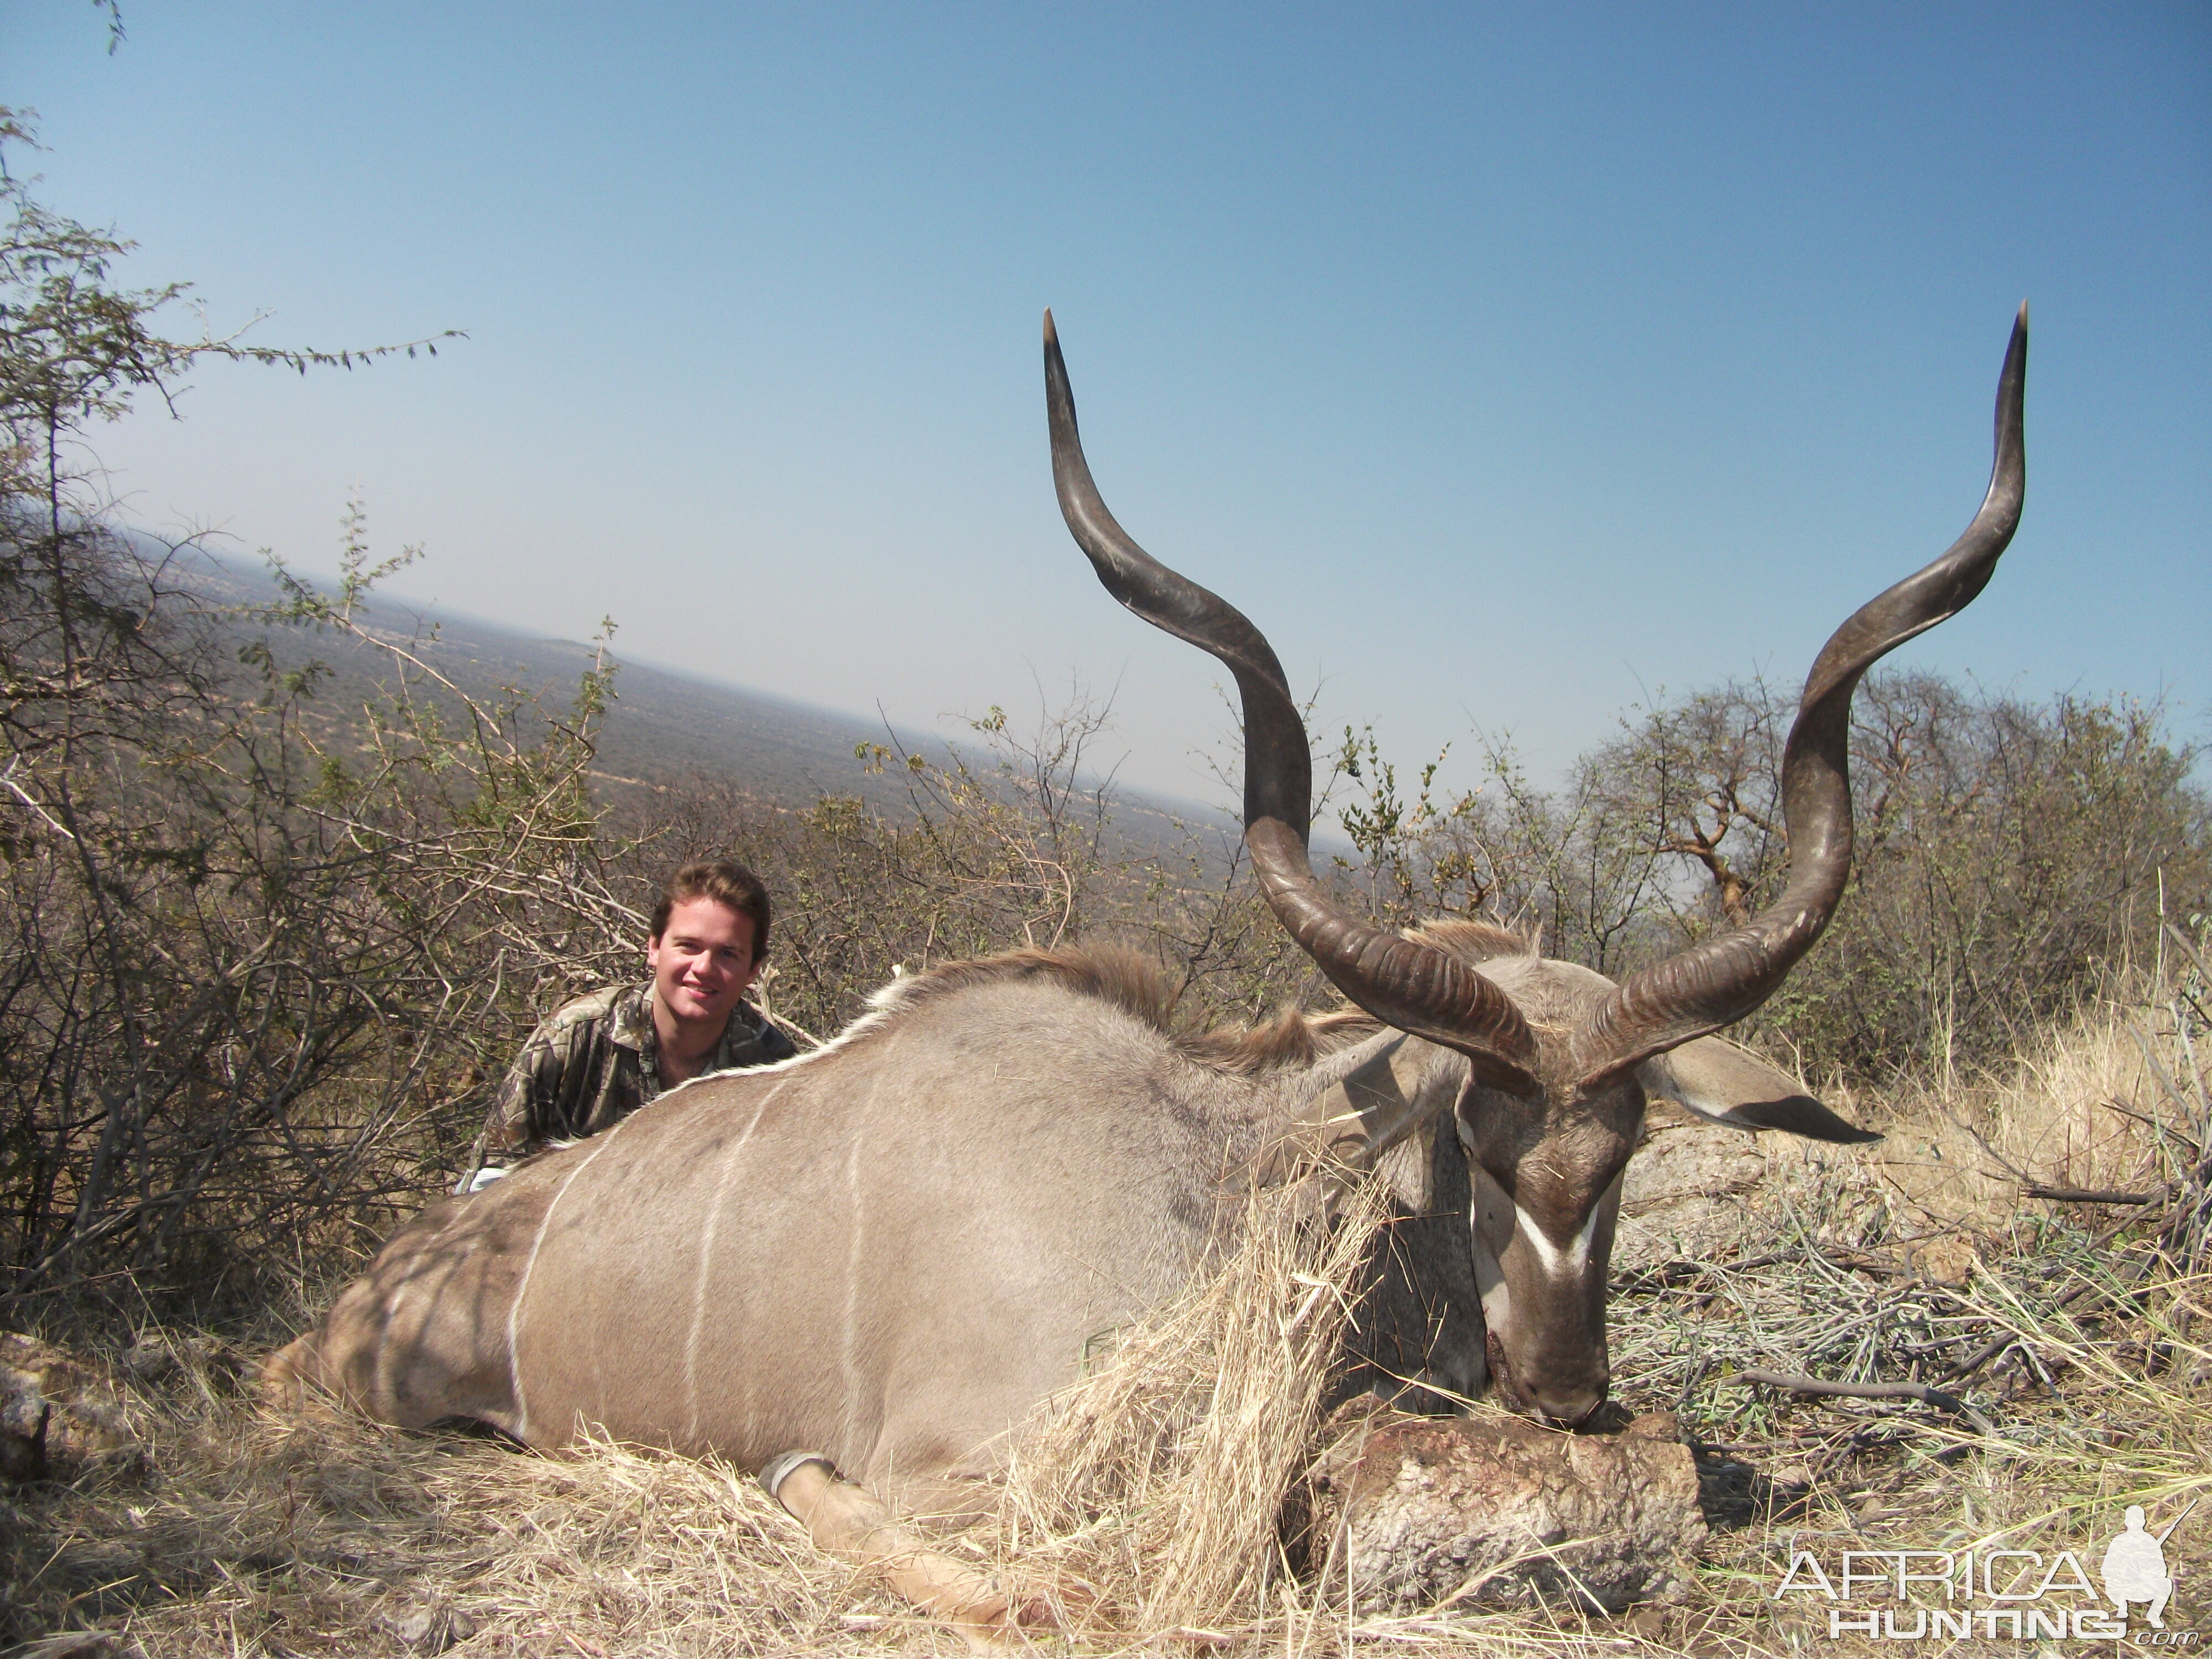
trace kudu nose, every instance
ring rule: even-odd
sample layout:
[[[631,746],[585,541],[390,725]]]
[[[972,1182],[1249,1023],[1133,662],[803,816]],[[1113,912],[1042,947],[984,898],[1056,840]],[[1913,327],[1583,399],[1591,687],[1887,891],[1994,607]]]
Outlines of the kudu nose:
[[[1536,1409],[1546,1419],[1559,1426],[1571,1429],[1580,1427],[1595,1415],[1607,1401],[1608,1392],[1607,1385],[1601,1383],[1595,1388],[1569,1390],[1558,1394],[1539,1391],[1534,1401]]]

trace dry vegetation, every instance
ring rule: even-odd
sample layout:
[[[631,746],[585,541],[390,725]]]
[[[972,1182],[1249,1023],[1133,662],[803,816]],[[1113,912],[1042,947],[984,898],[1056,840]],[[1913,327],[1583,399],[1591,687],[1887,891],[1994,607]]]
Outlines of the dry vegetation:
[[[1994,1076],[1880,1113],[1891,1140],[1865,1152],[1774,1146],[1730,1236],[1693,1260],[1652,1251],[1616,1275],[1613,1352],[1628,1404],[1675,1412],[1699,1454],[1711,1538],[1685,1598],[1609,1620],[1568,1607],[1486,1608],[1479,1595],[1417,1618],[1352,1617],[1341,1577],[1285,1555],[1275,1518],[1314,1455],[1319,1389],[1369,1211],[1318,1231],[1287,1207],[1183,1306],[1168,1310],[1048,1412],[1022,1446],[999,1514],[951,1531],[944,1547],[1024,1589],[1050,1590],[1071,1632],[1047,1650],[1769,1654],[1850,1650],[1766,1597],[1792,1547],[2074,1549],[2093,1562],[2125,1503],[2144,1503],[2157,1527],[2212,1486],[2212,1370],[2201,1238],[2203,1026],[2177,1022],[2203,981],[2170,964],[2166,997],[2106,1003]],[[304,1309],[214,1344],[155,1328],[105,1370],[132,1429],[134,1448],[89,1459],[64,1482],[17,1492],[5,1514],[13,1633],[100,1629],[149,1655],[951,1653],[966,1650],[860,1573],[822,1557],[745,1472],[605,1443],[550,1459],[472,1436],[402,1436],[343,1415],[297,1423],[266,1413],[244,1382],[252,1357]],[[1963,1406],[1808,1398],[1741,1381],[1759,1367],[1843,1381],[1924,1381]],[[2183,1583],[2169,1625],[2196,1628],[2212,1549],[2192,1517],[2167,1545]],[[2020,1200],[2021,1182],[2163,1196],[2130,1206]]]
[[[1021,740],[994,711],[963,757],[865,756],[908,792],[902,811],[842,796],[775,803],[710,778],[617,817],[589,787],[610,668],[595,664],[571,707],[464,694],[425,642],[366,632],[352,607],[376,571],[353,514],[340,592],[295,585],[254,617],[215,614],[141,544],[109,536],[73,465],[84,427],[225,346],[163,342],[149,320],[169,296],[105,286],[115,242],[40,210],[9,176],[0,584],[0,1327],[30,1334],[0,1354],[56,1397],[54,1479],[0,1487],[0,1640],[41,1655],[753,1654],[959,1650],[865,1574],[823,1559],[745,1472],[608,1444],[550,1459],[466,1435],[397,1436],[343,1415],[287,1421],[256,1404],[250,1374],[398,1218],[452,1180],[497,1070],[531,1024],[574,988],[631,970],[653,875],[689,853],[731,850],[763,870],[784,906],[767,1000],[801,1034],[827,1035],[896,966],[1102,933],[1134,939],[1169,966],[1193,1025],[1314,996],[1313,977],[1219,848],[1136,857],[1083,766],[1103,717],[1080,706]],[[1312,1465],[1328,1362],[1370,1210],[1317,1229],[1292,1206],[1259,1218],[1222,1274],[1138,1332],[1031,1427],[997,1509],[942,1544],[1060,1607],[1058,1648],[1305,1654],[1843,1651],[1765,1598],[1793,1538],[1927,1547],[2100,1547],[2130,1500],[2162,1525],[2212,1482],[2212,1350],[2206,1342],[2208,815],[2159,711],[2069,700],[2037,708],[1902,676],[1869,683],[1853,743],[1863,800],[1861,863],[1840,920],[1756,1034],[1890,1139],[1868,1152],[1771,1146],[1657,1124],[1635,1236],[1616,1267],[1613,1337],[1618,1391],[1634,1407],[1673,1411],[1698,1451],[1712,1536],[1680,1601],[1607,1620],[1568,1604],[1486,1607],[1482,1585],[1418,1618],[1358,1616],[1327,1549],[1304,1551],[1278,1527]],[[1336,878],[1386,919],[1473,912],[1543,925],[1551,951],[1617,972],[1712,931],[1771,893],[1788,849],[1773,811],[1777,701],[1759,686],[1731,686],[1640,714],[1550,792],[1495,755],[1480,791],[1402,793],[1374,742],[1346,738],[1336,810],[1361,853]],[[319,705],[318,636],[380,654],[386,678],[364,705]],[[2180,1627],[2212,1615],[2210,1508],[2174,1534]],[[1881,1401],[1827,1396],[1746,1380],[1747,1371],[1935,1391]]]

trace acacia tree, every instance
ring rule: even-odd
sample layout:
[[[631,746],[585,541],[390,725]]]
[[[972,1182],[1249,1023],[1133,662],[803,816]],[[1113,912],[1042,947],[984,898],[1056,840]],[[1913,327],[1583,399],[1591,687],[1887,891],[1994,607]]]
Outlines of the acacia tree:
[[[1855,702],[1850,750],[1856,834],[1850,887],[1826,938],[1747,1028],[1780,1041],[1817,1071],[1839,1067],[1870,1079],[2001,1057],[2023,1032],[2106,988],[2115,969],[2151,958],[2162,921],[2198,927],[2212,908],[2212,803],[2193,779],[2197,750],[2170,735],[2159,706],[2064,696],[2039,706],[1919,673],[1875,674]],[[1379,913],[1399,924],[1430,914],[1477,911],[1540,931],[1547,951],[1618,975],[1741,922],[1776,896],[1788,864],[1788,836],[1779,811],[1781,757],[1795,707],[1765,682],[1752,679],[1658,702],[1625,719],[1619,736],[1578,758],[1557,789],[1535,787],[1509,751],[1491,750],[1480,787],[1444,798],[1428,768],[1408,800],[1372,737],[1346,740],[1351,772],[1366,793],[1342,812]]]

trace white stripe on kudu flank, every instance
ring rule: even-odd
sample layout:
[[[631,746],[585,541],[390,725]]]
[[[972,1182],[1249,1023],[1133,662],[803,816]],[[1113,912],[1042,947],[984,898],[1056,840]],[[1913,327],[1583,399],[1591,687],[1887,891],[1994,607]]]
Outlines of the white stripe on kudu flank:
[[[689,1408],[687,1438],[696,1443],[698,1434],[700,1407],[696,1374],[698,1350],[707,1316],[708,1285],[719,1219],[735,1173],[735,1166],[769,1104],[782,1091],[789,1079],[782,1077],[762,1098],[752,1118],[726,1154],[721,1168],[721,1178],[714,1187],[700,1239],[691,1319],[685,1347],[684,1374]]]
[[[846,1170],[849,1205],[848,1274],[843,1323],[842,1357],[844,1405],[842,1455],[850,1464],[857,1462],[860,1452],[855,1442],[855,1415],[860,1394],[857,1349],[859,1303],[864,1219],[860,1159],[870,1141],[868,1128],[884,1079],[896,1074],[890,1056],[899,1041],[899,1033],[891,1036],[851,1136]]]
[[[520,1318],[526,1291],[555,1211],[575,1182],[604,1152],[630,1119],[623,1120],[598,1137],[600,1143],[569,1174],[547,1205],[520,1277],[507,1322],[511,1390],[516,1404],[515,1438],[526,1441],[528,1407],[520,1365],[519,1347]]]

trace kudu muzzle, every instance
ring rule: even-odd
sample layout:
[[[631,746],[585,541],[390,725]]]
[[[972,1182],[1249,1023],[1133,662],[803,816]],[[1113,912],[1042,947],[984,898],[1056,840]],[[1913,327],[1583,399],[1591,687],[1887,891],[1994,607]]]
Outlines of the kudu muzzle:
[[[1607,1273],[1623,1181],[1618,1174],[1583,1217],[1553,1227],[1520,1206],[1497,1180],[1479,1167],[1473,1171],[1472,1243],[1476,1285],[1482,1301],[1492,1388],[1516,1408],[1571,1427],[1588,1423],[1608,1397],[1611,1376],[1605,1324]]]

